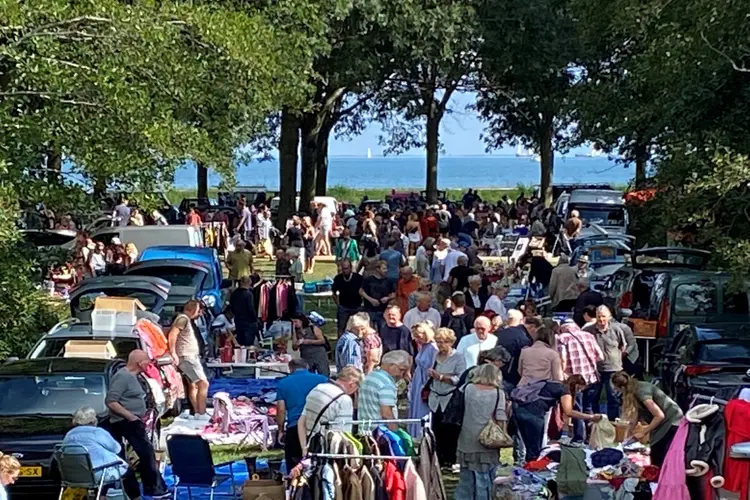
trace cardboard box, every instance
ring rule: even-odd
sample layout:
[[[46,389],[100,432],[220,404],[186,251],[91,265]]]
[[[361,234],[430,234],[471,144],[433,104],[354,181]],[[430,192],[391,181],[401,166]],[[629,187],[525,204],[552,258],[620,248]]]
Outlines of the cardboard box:
[[[632,329],[635,336],[638,337],[656,338],[657,322],[638,318],[630,318],[629,320],[632,326]]]
[[[264,500],[285,500],[285,489],[283,484],[273,480],[249,480],[244,483],[242,498],[244,500],[257,500],[260,496]]]
[[[107,359],[114,359],[117,353],[111,341],[107,340],[70,340],[66,342],[64,356],[66,358],[84,358]]]
[[[145,310],[146,308],[139,300],[134,298],[112,297],[96,297],[94,310],[100,309],[111,310],[118,312],[123,312],[135,314],[136,309]]]

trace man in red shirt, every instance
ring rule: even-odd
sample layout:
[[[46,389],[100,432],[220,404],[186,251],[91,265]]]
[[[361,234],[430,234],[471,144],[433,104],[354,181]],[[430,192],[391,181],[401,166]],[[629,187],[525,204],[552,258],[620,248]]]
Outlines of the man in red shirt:
[[[200,215],[198,214],[194,205],[191,205],[189,209],[188,213],[186,217],[186,224],[194,226],[200,226],[202,222]]]
[[[426,228],[422,230],[423,238],[430,236],[437,239],[440,235],[439,230],[439,225],[433,208],[428,208],[425,219],[425,224]]]

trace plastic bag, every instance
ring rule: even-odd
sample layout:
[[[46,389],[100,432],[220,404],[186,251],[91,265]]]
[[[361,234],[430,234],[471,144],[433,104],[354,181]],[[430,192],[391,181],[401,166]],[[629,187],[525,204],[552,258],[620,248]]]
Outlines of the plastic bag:
[[[616,430],[612,423],[608,419],[605,415],[601,421],[593,423],[589,440],[589,444],[590,448],[598,450],[604,448],[611,447],[615,445]]]

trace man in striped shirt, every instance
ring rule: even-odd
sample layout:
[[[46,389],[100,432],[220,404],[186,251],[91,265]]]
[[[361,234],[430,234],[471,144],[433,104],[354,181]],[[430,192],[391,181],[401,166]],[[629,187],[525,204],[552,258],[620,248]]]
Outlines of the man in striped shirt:
[[[352,366],[348,366],[337,372],[334,382],[324,383],[317,386],[308,394],[302,414],[299,419],[297,425],[298,436],[302,447],[302,457],[306,456],[310,438],[321,430],[323,425],[330,422],[351,421],[353,417],[353,402],[351,396],[356,393],[362,380],[362,370]],[[347,424],[336,428],[351,432],[352,424]]]
[[[403,350],[394,350],[383,355],[380,366],[365,377],[360,388],[358,414],[358,420],[378,420],[385,419],[389,420],[398,418],[397,411],[397,381],[404,378],[411,371],[412,359],[410,354]],[[369,432],[376,425],[361,425],[360,429],[364,432]],[[398,428],[394,423],[388,426],[394,431]]]

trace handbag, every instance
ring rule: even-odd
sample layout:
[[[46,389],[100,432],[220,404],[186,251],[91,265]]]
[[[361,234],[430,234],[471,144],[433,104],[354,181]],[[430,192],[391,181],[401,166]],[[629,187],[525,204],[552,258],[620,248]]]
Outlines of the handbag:
[[[431,376],[422,388],[420,394],[421,400],[424,402],[428,402],[430,393],[432,391],[431,386],[432,388],[432,383],[434,379]],[[437,365],[437,359],[432,367],[433,371]]]
[[[513,440],[495,419],[495,414],[499,404],[499,388],[497,388],[497,396],[496,403],[489,421],[484,427],[480,433],[478,439],[480,443],[485,447],[491,449],[507,448],[513,446]]]

